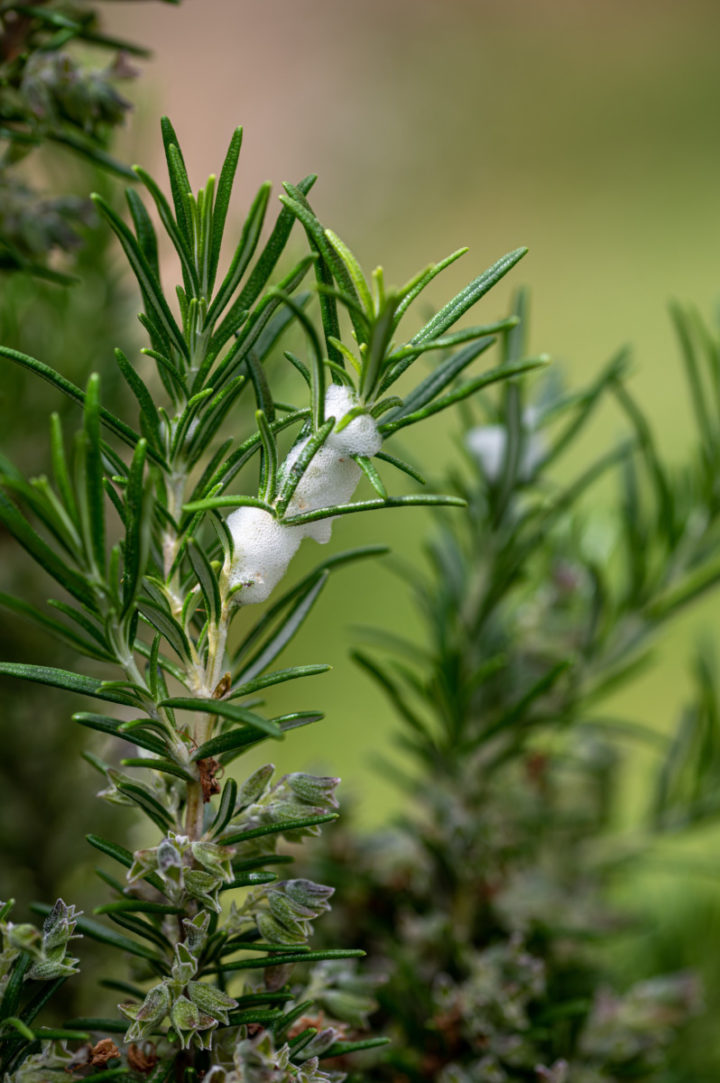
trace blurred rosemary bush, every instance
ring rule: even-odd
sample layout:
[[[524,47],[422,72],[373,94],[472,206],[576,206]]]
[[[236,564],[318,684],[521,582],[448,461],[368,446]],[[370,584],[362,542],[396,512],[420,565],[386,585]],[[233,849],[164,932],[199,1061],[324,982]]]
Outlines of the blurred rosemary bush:
[[[94,217],[90,201],[70,190],[57,192],[57,151],[67,151],[78,160],[120,175],[133,176],[128,169],[108,152],[112,134],[123,122],[130,105],[117,91],[117,81],[127,80],[137,74],[127,59],[149,55],[142,46],[107,35],[103,30],[97,6],[84,0],[38,0],[34,5],[6,0],[0,5],[0,270],[23,271],[60,282],[67,279],[67,268],[53,265],[54,254],[66,255],[80,247],[84,230]],[[88,57],[93,53],[102,57],[103,67],[94,66]],[[39,189],[40,177],[50,179],[50,191]]]
[[[378,982],[378,1024],[393,1040],[384,1057],[367,1062],[373,1079],[476,1083],[514,1080],[592,1083],[622,1079],[682,1080],[715,1078],[716,1060],[706,1025],[695,1024],[690,1045],[678,1040],[678,1027],[700,1012],[699,983],[686,972],[650,978],[615,991],[607,955],[614,935],[632,939],[633,919],[606,904],[608,884],[663,836],[717,816],[719,722],[717,691],[708,660],[698,666],[698,696],[669,745],[655,730],[614,716],[607,697],[643,671],[659,629],[719,580],[720,343],[693,312],[673,310],[700,436],[686,463],[673,469],[662,460],[650,425],[626,385],[628,356],[621,352],[587,389],[567,392],[552,372],[532,397],[525,381],[515,379],[462,415],[465,470],[453,472],[454,491],[468,502],[469,516],[441,520],[427,550],[428,572],[406,571],[426,633],[422,644],[374,632],[375,650],[357,652],[356,659],[387,695],[402,728],[396,738],[413,773],[385,765],[407,797],[398,825],[366,837],[341,828],[309,864],[311,876],[332,871],[341,890],[322,935],[349,937],[369,952]],[[620,738],[645,739],[662,750],[649,813],[633,844],[617,834],[616,784],[622,763]],[[627,441],[572,477],[579,441],[593,412],[608,399],[618,404],[630,427]],[[524,300],[516,306],[521,323],[504,333],[506,364],[523,355]],[[610,477],[617,499],[594,509],[592,485]]]
[[[140,848],[92,832],[87,841],[115,865],[96,870],[111,898],[94,909],[108,921],[91,920],[63,901],[34,907],[46,916],[42,929],[11,920],[11,901],[0,907],[0,1055],[6,1079],[27,1083],[72,1075],[100,1079],[318,1080],[336,1078],[338,1058],[385,1041],[359,1034],[370,1006],[364,978],[354,972],[355,948],[308,949],[313,921],[326,911],[333,888],[305,878],[279,879],[277,870],[292,860],[280,844],[297,843],[336,817],[335,779],[295,772],[277,780],[271,763],[239,781],[226,769],[247,750],[321,718],[320,712],[300,710],[269,718],[259,695],[276,684],[320,674],[324,664],[271,668],[317,600],[332,568],[376,553],[376,548],[333,555],[281,595],[255,620],[246,609],[274,593],[304,537],[327,543],[334,517],[360,512],[419,505],[463,505],[456,495],[390,495],[378,467],[416,477],[414,469],[384,449],[391,436],[493,384],[543,365],[536,359],[507,360],[470,379],[459,377],[517,318],[454,330],[454,326],[525,254],[520,248],[480,275],[409,338],[400,326],[411,303],[461,252],[422,271],[400,290],[388,290],[378,268],[369,284],[349,249],[318,221],[307,198],[315,177],[285,187],[283,206],[264,244],[260,245],[271,190],[260,187],[223,276],[218,270],[242,132],[234,133],[221,173],[194,196],[175,132],[162,122],[171,198],[141,168],[136,169],[180,263],[175,312],[161,285],[156,227],[135,188],[126,192],[132,229],[100,195],[95,202],[116,235],[139,284],[149,345],[140,366],[116,349],[116,367],[136,402],[136,426],[102,404],[99,374],[91,374],[85,390],[43,361],[4,345],[0,356],[51,385],[83,411],[69,455],[62,420],[53,413],[50,428],[52,477],[27,478],[7,460],[1,466],[0,521],[60,592],[44,610],[23,598],[3,595],[4,608],[35,623],[86,660],[78,669],[22,662],[0,662],[0,674],[90,697],[100,704],[72,716],[77,723],[110,739],[106,757],[85,753],[102,778],[104,799],[145,816],[145,845]],[[43,1026],[39,1014],[78,969],[69,945],[79,935],[117,950],[104,986],[123,996],[115,1014]],[[295,378],[291,403],[276,399],[264,362],[281,354],[281,336],[295,324],[308,340],[306,357],[284,352]],[[309,250],[274,286],[271,281],[296,221],[303,226]],[[401,399],[393,393],[396,382],[427,352],[442,352],[442,362]],[[376,492],[372,499],[352,500],[363,476]],[[316,290],[299,289],[312,270]],[[319,319],[308,303],[317,293]]]

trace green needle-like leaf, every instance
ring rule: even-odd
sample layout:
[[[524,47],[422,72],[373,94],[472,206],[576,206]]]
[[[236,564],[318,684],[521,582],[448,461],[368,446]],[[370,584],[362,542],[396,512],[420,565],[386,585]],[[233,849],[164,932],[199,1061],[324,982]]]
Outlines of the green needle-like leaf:
[[[217,272],[229,204],[242,145],[243,131],[242,127],[237,127],[233,133],[218,181],[216,198],[213,213],[210,262],[209,266],[208,287],[212,290]]]
[[[271,824],[266,824],[259,827],[243,830],[224,838],[223,845],[235,845],[271,834],[282,834],[308,827],[316,826],[336,820],[338,817],[337,813],[324,813]]]
[[[517,264],[526,254],[528,250],[524,248],[519,248],[500,259],[491,267],[476,278],[437,313],[411,340],[411,344],[422,345],[443,334]]]
[[[0,356],[4,357],[33,372],[51,384],[78,403],[83,404],[86,396],[83,391],[49,366],[31,357],[13,349],[0,345]],[[101,406],[99,413],[104,425],[117,435],[133,448],[139,438],[138,434],[118,418]]]
[[[256,249],[260,237],[272,186],[266,182],[260,188],[254,200],[242,230],[241,237],[226,275],[208,311],[207,320],[211,326],[229,302],[240,282]],[[223,328],[221,327],[218,332],[222,341]],[[244,300],[241,307],[245,307]]]
[[[85,468],[86,472],[86,503],[88,519],[88,529],[93,561],[100,576],[104,578],[105,566],[105,526],[104,503],[105,492],[103,484],[104,475],[100,437],[99,392],[99,376],[93,373],[88,383],[84,407],[84,431],[86,438]]]
[[[263,447],[262,476],[259,496],[271,504],[275,496],[278,464],[278,453],[274,435],[271,429],[267,418],[263,410],[257,410],[255,416]]]
[[[131,734],[119,729],[120,724],[117,720],[100,715],[84,712],[78,712],[72,716],[73,721],[79,724],[106,734],[115,736],[124,741],[131,743],[155,753],[160,756],[164,756],[168,751],[162,741],[147,734],[134,732]]]
[[[338,236],[331,230],[325,229],[325,236],[344,265],[360,302],[368,317],[372,318],[374,307],[370,290],[357,260],[350,250]]]
[[[146,486],[144,476],[147,447],[146,441],[140,440],[135,450],[129,474],[125,497],[125,517],[126,535],[124,551],[123,592],[123,607],[125,614],[133,603],[138,592],[148,559],[150,543],[151,494],[148,486]]]
[[[155,275],[159,279],[160,273],[157,236],[149,215],[137,192],[133,189],[127,189],[125,194],[135,229],[138,245],[145,258]]]
[[[87,639],[62,623],[56,620],[30,604],[10,595],[0,593],[0,605],[35,622],[51,634],[66,642],[75,649],[88,656],[102,661],[114,663],[115,659],[107,650],[102,648],[96,641]]]
[[[203,549],[192,538],[188,540],[187,549],[188,557],[200,587],[202,594],[208,619],[215,624],[219,621],[222,607],[219,587],[216,576]]]
[[[102,853],[110,857],[129,870],[133,864],[133,854],[125,848],[94,834],[87,834],[86,839],[89,844]],[[154,872],[149,872],[141,877],[163,894],[163,884],[159,877]]]
[[[150,308],[149,315],[155,320],[181,357],[188,358],[187,345],[166,301],[154,272],[129,229],[114,211],[99,194],[94,194],[92,198],[101,213],[107,220],[121,244],[140,286],[143,296]]]
[[[277,739],[282,739],[282,730],[272,721],[264,718],[249,710],[223,700],[185,697],[172,697],[161,702],[159,706],[164,707],[169,707],[220,716],[236,723],[241,723]],[[193,754],[194,760],[203,758],[202,747]]]
[[[18,663],[0,662],[0,676],[10,676],[56,687],[79,694],[120,704],[133,705],[135,700],[131,697],[120,692],[109,692],[102,689],[105,682],[57,668]]]
[[[235,779],[229,778],[224,786],[216,814],[209,830],[210,837],[218,836],[224,829],[230,821],[234,814],[237,797],[238,787],[237,783]]]
[[[467,381],[448,394],[427,404],[419,409],[393,420],[387,421],[379,426],[379,431],[386,437],[409,424],[413,424],[443,410],[489,386],[501,380],[511,378],[547,365],[549,358],[541,357],[517,363],[500,366],[472,380]]]
[[[329,671],[332,667],[328,665],[313,665],[297,666],[282,670],[278,670],[264,676],[233,686],[227,698],[236,698],[253,694],[268,687],[291,680],[295,680],[304,677],[317,675]]]
[[[319,509],[288,517],[282,520],[285,525],[292,526],[318,521],[327,518],[367,511],[395,508],[403,506],[449,506],[462,507],[466,506],[466,502],[463,498],[433,494],[418,494],[405,496],[356,502],[351,504],[339,505],[332,508]]]
[[[172,211],[160,188],[149,174],[139,166],[134,166],[133,170],[148,190],[155,204],[163,226],[175,249],[181,261],[186,288],[191,290],[196,297],[200,294],[200,283],[193,256],[192,248],[183,234],[177,227]]]

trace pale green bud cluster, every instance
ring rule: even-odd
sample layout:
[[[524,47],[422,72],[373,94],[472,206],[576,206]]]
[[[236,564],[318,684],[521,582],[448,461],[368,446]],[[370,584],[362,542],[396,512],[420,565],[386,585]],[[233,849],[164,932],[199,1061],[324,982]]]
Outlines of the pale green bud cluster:
[[[134,862],[126,875],[129,883],[134,884],[153,872],[161,879],[166,896],[176,904],[181,904],[188,899],[194,899],[208,906],[218,914],[222,910],[218,894],[224,883],[232,882],[231,849],[209,841],[194,841],[184,835],[171,832],[155,847],[134,852]]]
[[[8,980],[12,969],[23,952],[32,957],[32,963],[26,975],[28,979],[45,981],[68,976],[78,972],[77,959],[67,955],[69,941],[81,935],[74,932],[80,912],[58,899],[43,923],[42,931],[28,923],[16,924],[7,920],[0,920],[0,934],[2,946],[0,953],[0,996]],[[4,910],[7,904],[0,902],[0,911]]]
[[[209,1048],[210,1034],[221,1023],[228,1026],[230,1011],[238,1005],[236,1000],[214,986],[195,980],[201,955],[207,941],[210,914],[206,911],[200,913],[193,919],[183,919],[184,939],[176,944],[170,976],[150,989],[141,1005],[127,1003],[119,1006],[122,1013],[133,1022],[126,1034],[126,1042],[136,1042],[150,1037],[168,1017],[182,1048],[188,1048],[195,1035],[201,1048]]]
[[[276,1049],[272,1036],[268,1031],[253,1039],[245,1038],[238,1041],[233,1051],[232,1065],[214,1065],[206,1077],[206,1083],[326,1083],[344,1078],[343,1073],[325,1072],[319,1068],[316,1055],[297,1065],[290,1060],[291,1050],[287,1043]]]

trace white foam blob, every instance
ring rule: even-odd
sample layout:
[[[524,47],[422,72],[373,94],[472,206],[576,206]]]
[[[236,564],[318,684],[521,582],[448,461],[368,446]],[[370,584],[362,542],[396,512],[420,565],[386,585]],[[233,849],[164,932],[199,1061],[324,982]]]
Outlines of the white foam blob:
[[[265,601],[282,578],[303,537],[303,527],[284,527],[268,512],[263,509],[251,507],[242,507],[229,515],[226,522],[233,538],[234,556],[229,577],[231,587],[242,586],[241,599],[243,603],[255,603]]]
[[[334,448],[325,445],[314,456],[297,486],[287,509],[288,516],[296,515],[349,502],[362,475],[362,471],[350,457]],[[302,525],[306,535],[323,544],[330,540],[333,519],[331,517]],[[303,449],[307,441],[303,441],[291,451],[286,462],[288,469]]]
[[[263,509],[242,507],[227,517],[227,525],[233,538],[234,557],[230,572],[230,586],[243,586],[239,599],[245,604],[264,601],[283,577],[291,560],[304,537],[310,537],[322,544],[330,541],[333,517],[295,526],[282,525]],[[297,486],[286,512],[288,517],[350,502],[362,474],[352,455],[372,456],[380,450],[383,440],[371,415],[358,415],[339,432],[332,431],[322,448],[314,456]],[[358,404],[352,388],[332,383],[325,395],[325,416],[340,420]],[[309,438],[303,438],[293,446],[281,467],[281,475],[286,475],[307,445]]]
[[[468,431],[465,438],[466,446],[479,462],[486,477],[491,481],[498,481],[506,455],[507,429],[501,425],[486,425],[473,428]],[[541,436],[535,429],[538,418],[538,410],[532,406],[523,410],[522,423],[524,432],[519,475],[523,480],[529,480],[545,454],[545,444]]]
[[[343,453],[364,455],[369,457],[378,453],[382,445],[382,438],[379,432],[374,418],[366,413],[353,418],[340,432],[331,432],[324,446],[334,448]],[[335,417],[337,423],[358,404],[354,391],[346,386],[332,383],[326,391],[325,402],[325,417]]]
[[[465,440],[468,448],[481,465],[484,474],[489,480],[494,481],[498,479],[505,455],[506,439],[506,431],[504,427],[499,425],[487,425],[471,429],[467,432]]]

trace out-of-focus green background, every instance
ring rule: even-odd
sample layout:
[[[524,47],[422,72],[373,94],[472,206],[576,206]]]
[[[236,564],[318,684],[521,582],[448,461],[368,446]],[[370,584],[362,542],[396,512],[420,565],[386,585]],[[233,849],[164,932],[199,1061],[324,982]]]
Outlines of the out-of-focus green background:
[[[174,118],[195,183],[219,167],[230,130],[237,122],[245,125],[245,148],[236,211],[238,216],[260,180],[295,180],[311,170],[320,174],[313,201],[322,218],[344,237],[368,269],[382,261],[391,281],[403,280],[429,261],[467,243],[471,252],[440,280],[433,299],[437,303],[506,250],[527,243],[531,252],[512,279],[532,287],[532,348],[549,352],[573,382],[587,380],[620,344],[633,342],[637,366],[636,391],[657,423],[667,450],[678,454],[688,441],[690,420],[665,304],[673,296],[711,311],[720,298],[720,66],[716,60],[720,10],[715,2],[549,0],[294,0],[187,0],[178,8],[146,4],[106,7],[113,27],[154,47],[157,56],[145,72],[127,150],[160,171],[156,118],[162,110]],[[277,750],[278,765],[322,765],[345,777],[348,790],[371,795],[363,801],[364,822],[377,823],[396,805],[395,791],[372,770],[373,755],[389,749],[393,719],[377,693],[346,659],[353,624],[377,623],[405,628],[415,620],[402,587],[388,571],[363,566],[337,577],[296,647],[303,659],[329,661],[334,673],[277,700],[327,708],[328,721]],[[690,614],[681,630],[661,646],[664,664],[622,706],[661,728],[669,727],[686,688],[685,665],[695,629],[717,622],[717,605]],[[428,519],[419,513],[349,519],[334,528],[333,548],[391,537],[394,550],[416,555]],[[454,453],[446,421],[423,427],[423,444],[413,452],[435,472]],[[620,418],[608,416],[594,430],[595,448],[620,434]],[[485,317],[501,314],[510,284],[484,302]],[[307,542],[294,572],[324,555]]]

